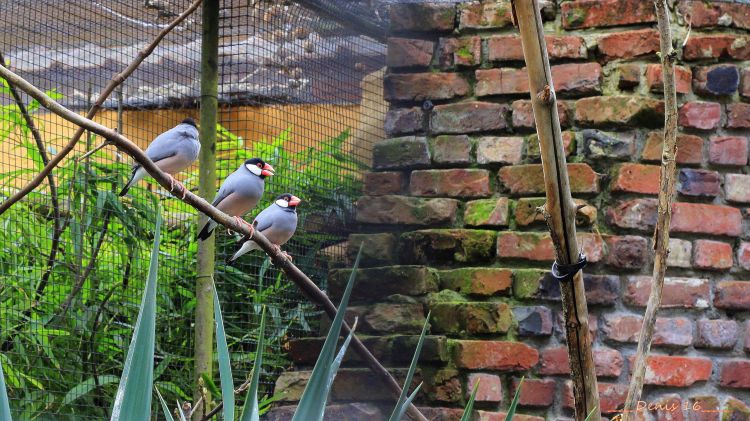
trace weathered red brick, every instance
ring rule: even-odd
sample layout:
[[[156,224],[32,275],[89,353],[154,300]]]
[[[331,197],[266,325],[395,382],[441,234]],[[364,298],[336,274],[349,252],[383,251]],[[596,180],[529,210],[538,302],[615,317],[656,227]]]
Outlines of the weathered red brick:
[[[464,224],[468,226],[494,226],[496,227],[508,225],[508,215],[509,201],[507,197],[494,198],[478,200],[474,200],[466,203],[466,207],[464,215]]]
[[[745,129],[750,128],[750,104],[740,103],[733,103],[731,104],[727,104],[727,121],[724,127],[736,129]]]
[[[697,322],[697,336],[695,342],[695,347],[723,349],[732,349],[737,341],[739,333],[739,328],[736,322],[732,320],[712,320],[702,319]]]
[[[692,328],[692,324],[690,320],[686,318],[657,318],[653,340],[653,344],[657,346],[664,346],[685,347],[690,345],[693,341]],[[618,342],[629,343],[635,343],[639,341],[641,327],[643,321],[641,316],[629,315],[608,314],[604,318],[603,332],[607,335],[608,339]]]
[[[720,382],[722,386],[736,388],[750,389],[750,360],[744,359],[735,359],[724,362],[721,367]]]
[[[426,3],[422,4],[412,3],[396,3],[391,6],[390,11],[390,20],[391,30],[395,32],[404,31],[417,31],[422,32],[445,31],[449,31],[453,30],[456,17],[456,8],[454,4],[436,3]]]
[[[720,421],[720,413],[718,412],[719,406],[719,401],[715,395],[709,396],[692,396],[689,400],[686,406],[688,410],[688,421]]]
[[[431,147],[432,157],[433,162],[440,164],[468,164],[472,162],[471,153],[472,145],[468,135],[441,135],[430,139],[429,143]]]
[[[552,313],[549,308],[542,306],[518,306],[513,308],[513,314],[517,324],[519,336],[551,336],[553,327]]]
[[[741,70],[740,87],[740,95],[745,98],[750,97],[750,69],[745,68]]]
[[[720,137],[711,137],[709,143],[709,162],[714,164],[723,165],[743,166],[748,164],[748,141],[746,137],[735,137],[731,136],[725,137]]]
[[[620,280],[618,276],[608,275],[595,275],[584,273],[584,286],[586,293],[586,299],[589,305],[614,305],[620,295]]]
[[[457,73],[403,73],[387,75],[384,81],[384,96],[387,101],[422,101],[428,99],[450,99],[467,95],[469,91],[469,85],[467,81]]]
[[[598,46],[598,51],[606,60],[621,59],[628,59],[648,55],[655,54],[660,48],[658,32],[652,29],[644,29],[604,35],[599,39]]]
[[[745,352],[749,352],[750,354],[750,320],[745,322],[745,341],[744,348]]]
[[[748,38],[731,34],[714,34],[716,35],[691,36],[688,40],[683,51],[683,59],[688,60],[715,59],[724,58],[728,58],[740,60],[745,60],[749,58],[750,51],[748,48]]]
[[[646,165],[630,163],[624,163],[615,167],[611,190],[615,192],[637,193],[657,195],[659,192],[659,187],[660,167],[653,165]]]
[[[524,379],[520,392],[518,404],[522,406],[549,407],[553,403],[556,390],[556,382],[552,379]],[[520,380],[514,377],[511,386],[511,392],[514,396],[518,389]]]
[[[528,75],[526,69],[504,68],[495,68],[491,69],[480,69],[475,71],[476,80],[475,93],[478,97],[494,95],[499,95],[528,94],[529,88]]]
[[[524,140],[522,137],[482,137],[477,142],[477,148],[476,153],[478,164],[517,164],[521,162]]]
[[[708,308],[710,297],[709,281],[706,279],[688,278],[666,278],[664,283],[663,292],[663,298],[660,308]],[[626,290],[623,299],[626,304],[638,307],[645,307],[651,290],[652,280],[650,276],[633,276],[628,278]]]
[[[566,156],[566,157],[576,153],[576,135],[573,131],[568,130],[561,132],[562,136],[563,150]],[[527,138],[526,156],[533,159],[538,162],[540,159],[541,152],[537,134],[535,133]]]
[[[670,238],[669,243],[669,254],[667,258],[667,263],[669,267],[691,268],[692,264],[691,262],[692,250],[692,243],[689,241],[680,239]]]
[[[698,95],[731,95],[739,88],[740,76],[739,71],[736,66],[728,64],[720,64],[711,66],[697,67],[693,74],[693,88]]]
[[[581,96],[597,94],[601,93],[602,69],[600,64],[595,62],[581,64],[575,63],[555,65],[551,67],[552,76],[556,93],[565,96]]]
[[[506,116],[508,109],[506,105],[484,102],[469,101],[451,104],[439,105],[433,108],[430,123],[430,130],[434,133],[460,134],[494,130],[500,130],[507,127]]]
[[[737,257],[738,263],[741,268],[746,270],[750,270],[750,242],[741,242],[738,248],[737,253]],[[750,337],[747,338],[750,340]]]
[[[527,370],[537,364],[539,355],[537,350],[523,343],[485,340],[458,340],[454,342],[455,349],[455,362],[457,367],[473,370],[486,370],[509,371]]]
[[[629,63],[627,64],[623,64],[618,67],[619,74],[618,83],[618,87],[621,89],[631,89],[638,86],[640,84],[641,74],[641,68],[639,64]]]
[[[694,267],[707,270],[725,270],[730,269],[733,265],[733,253],[731,245],[723,242],[708,240],[696,240],[694,244]]]
[[[443,302],[429,303],[428,308],[432,314],[431,325],[432,332],[440,334],[455,334],[464,333],[470,335],[507,333],[512,325],[512,311],[508,304],[500,302],[484,302]]]
[[[474,29],[478,29],[501,28],[512,25],[511,8],[510,2],[506,0],[486,2],[476,2],[466,3],[459,6],[460,14],[459,29],[463,29],[467,28]]]
[[[449,69],[455,66],[474,66],[481,63],[481,39],[477,36],[452,38],[440,38],[438,60],[439,64],[442,69]]]
[[[624,405],[627,395],[627,384],[616,384],[599,382],[597,386],[599,394],[601,413],[614,413]],[[564,408],[572,409],[574,405],[573,390],[571,381],[566,381],[563,389],[562,404]]]
[[[470,263],[475,262],[485,262],[494,257],[496,241],[496,231],[492,230],[464,229],[425,229],[427,230],[410,231],[401,235],[401,261],[421,264],[451,261]]]
[[[376,196],[401,193],[403,187],[405,183],[405,177],[403,172],[369,172],[364,174],[364,185],[363,190],[365,195]]]
[[[411,172],[410,185],[410,195],[417,196],[438,197],[442,196],[461,197],[484,197],[490,195],[489,173],[487,170],[475,169],[449,169],[445,170],[419,170]]]
[[[391,136],[414,133],[423,130],[424,111],[419,107],[412,107],[410,108],[398,108],[389,110],[385,117],[384,128],[387,135]]]
[[[500,180],[512,194],[526,195],[545,193],[543,172],[541,164],[529,164],[525,165],[506,166],[500,169],[499,174]],[[575,163],[567,165],[570,182],[570,188],[573,193],[595,193],[599,192],[599,177],[588,164],[580,163]]]
[[[694,196],[713,197],[719,195],[721,191],[720,184],[720,176],[718,172],[709,170],[695,169],[686,169],[684,168],[679,171],[678,178],[677,191],[681,194],[688,196]]]
[[[664,118],[664,102],[651,98],[635,96],[602,96],[579,99],[575,105],[575,120],[582,126],[602,127],[613,126],[622,126],[631,128],[636,126],[657,127],[663,124]]]
[[[388,46],[386,56],[386,65],[391,68],[412,67],[416,66],[423,67],[429,66],[432,59],[433,52],[435,45],[433,41],[418,39],[392,37],[388,39]]]
[[[662,64],[648,64],[646,72],[646,81],[651,92],[663,92]],[[692,82],[692,73],[690,69],[682,66],[675,66],[675,76],[676,92],[678,93],[685,94],[690,93]]]
[[[659,397],[654,403],[652,408],[647,408],[653,415],[656,421],[685,421],[684,411],[682,402],[679,394],[670,394]]]
[[[701,164],[703,160],[703,139],[695,135],[677,134],[677,148],[676,163],[686,165]],[[645,161],[661,161],[663,146],[663,133],[660,131],[653,131],[648,134],[642,154],[641,159]]]
[[[477,392],[475,396],[475,402],[487,402],[498,403],[502,401],[503,394],[502,391],[502,382],[500,377],[496,375],[484,373],[472,373],[468,375],[467,383],[466,398],[468,399],[474,387],[478,384]]]
[[[587,51],[584,39],[578,36],[567,35],[561,36],[549,35],[545,37],[548,54],[550,60],[563,59],[582,59],[587,57]],[[488,59],[492,61],[524,61],[520,37],[516,35],[494,35],[487,39],[488,47]]]
[[[627,236],[609,236],[606,238],[607,250],[608,248],[606,263],[611,266],[626,269],[637,269],[642,267],[648,262],[648,240],[642,237],[626,235]]]
[[[679,11],[684,15],[689,15],[694,28],[712,27],[721,26],[721,27],[728,26],[744,29],[750,29],[750,17],[747,12],[746,4],[742,3],[718,2],[707,2],[700,0],[680,0],[679,5]]]
[[[568,29],[615,26],[655,22],[654,8],[640,0],[578,0],[561,3],[561,7],[563,28]]]
[[[725,187],[726,199],[730,201],[737,202],[746,203],[750,202],[750,175],[738,174],[725,174]]]
[[[621,228],[635,229],[643,231],[651,231],[655,227],[657,215],[657,207],[658,203],[656,199],[651,199],[639,198],[637,199],[627,200],[615,203],[614,205],[607,208],[606,214],[608,223]]]
[[[520,232],[498,232],[497,254],[500,258],[510,258],[523,259],[535,261],[550,261],[554,260],[554,251],[551,238],[548,233]],[[590,233],[578,233],[577,237],[579,246],[586,255],[589,262],[597,262],[601,260],[603,256],[603,242],[600,236]]]
[[[644,384],[665,386],[682,387],[687,387],[697,382],[706,381],[709,379],[712,371],[712,363],[710,359],[701,357],[690,357],[659,355],[651,355],[647,357]],[[633,358],[632,355],[629,359],[631,363],[630,367],[631,373],[633,368]]]
[[[507,413],[502,411],[494,412],[478,410],[476,415],[478,416],[477,421],[506,421]],[[512,417],[513,421],[545,421],[545,418],[541,417],[514,413]],[[459,420],[462,413],[463,412],[459,412],[457,418],[451,418],[449,421]]]
[[[717,308],[733,310],[750,310],[750,282],[746,281],[719,281],[716,285],[714,304]]]
[[[742,231],[742,217],[739,209],[725,206],[712,205],[706,204],[677,202],[673,204],[673,214],[670,227],[672,232],[696,233],[733,236],[739,236]],[[710,224],[705,222],[710,220]]]
[[[484,296],[503,295],[509,295],[512,283],[512,270],[508,269],[492,268],[458,268],[460,269],[444,270],[439,272],[440,283],[441,289],[450,289],[468,295]]]
[[[548,348],[542,351],[540,359],[540,368],[537,370],[540,375],[566,375],[570,373],[568,352],[566,346],[561,346],[554,348]],[[620,352],[614,349],[599,347],[593,349],[594,359],[596,374],[599,377],[619,377],[623,366],[623,358]]]
[[[713,102],[689,102],[682,105],[679,110],[678,124],[682,127],[705,130],[712,130],[718,127],[721,117],[721,105]]]
[[[518,100],[513,102],[512,107],[512,123],[515,128],[531,129],[535,128],[535,123],[531,101],[529,100]],[[568,103],[564,101],[556,101],[561,127],[569,127],[573,119],[573,111]]]
[[[384,224],[398,224],[428,226],[435,225],[451,224],[455,221],[458,205],[458,201],[454,199],[424,199],[392,195],[384,196],[361,196],[356,203],[356,220],[363,223]]]

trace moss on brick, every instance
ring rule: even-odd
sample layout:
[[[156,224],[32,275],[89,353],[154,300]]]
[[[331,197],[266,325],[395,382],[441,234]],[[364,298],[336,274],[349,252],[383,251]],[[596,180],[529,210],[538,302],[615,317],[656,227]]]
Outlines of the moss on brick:
[[[514,277],[513,288],[515,297],[521,299],[527,299],[534,298],[536,295],[541,283],[542,277],[545,271],[533,269],[519,269],[514,271]]]

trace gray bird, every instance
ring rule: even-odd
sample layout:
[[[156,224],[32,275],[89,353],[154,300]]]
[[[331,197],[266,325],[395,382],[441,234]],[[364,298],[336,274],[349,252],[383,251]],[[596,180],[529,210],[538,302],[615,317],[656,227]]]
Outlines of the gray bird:
[[[245,221],[241,217],[256,206],[264,192],[265,178],[274,175],[274,168],[259,158],[253,158],[246,161],[234,172],[228,176],[221,186],[212,204],[218,209],[236,218],[240,222],[250,225],[252,231],[252,226]],[[214,220],[209,219],[197,236],[201,241],[209,238],[217,224]]]
[[[285,193],[277,197],[276,201],[270,205],[257,215],[253,223],[260,232],[272,243],[278,248],[288,242],[295,232],[298,220],[296,209],[297,205],[302,201],[299,198],[289,193]],[[227,263],[232,263],[242,255],[250,251],[261,249],[253,240],[248,240],[243,242],[241,246],[232,256],[227,259]]]
[[[157,136],[146,149],[145,154],[163,171],[171,176],[171,188],[173,192],[175,184],[181,186],[183,193],[183,200],[188,190],[180,183],[173,178],[174,175],[187,168],[197,159],[200,149],[199,135],[196,123],[192,118],[187,118],[175,127]],[[147,175],[146,171],[140,164],[134,164],[130,178],[120,193],[120,196],[124,196],[130,188]]]

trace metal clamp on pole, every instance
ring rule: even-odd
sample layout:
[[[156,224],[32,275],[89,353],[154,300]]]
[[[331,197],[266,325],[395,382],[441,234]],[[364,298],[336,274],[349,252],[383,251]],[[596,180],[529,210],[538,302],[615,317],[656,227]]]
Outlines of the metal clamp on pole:
[[[551,273],[554,278],[560,282],[568,281],[572,279],[576,274],[586,266],[587,262],[587,259],[584,253],[579,253],[579,258],[578,262],[571,264],[560,264],[556,261],[552,263]]]

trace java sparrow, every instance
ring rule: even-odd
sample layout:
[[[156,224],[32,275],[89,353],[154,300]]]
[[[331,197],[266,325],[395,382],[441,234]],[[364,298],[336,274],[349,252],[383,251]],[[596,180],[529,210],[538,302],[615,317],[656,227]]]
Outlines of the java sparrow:
[[[298,219],[296,211],[296,207],[302,201],[297,197],[289,193],[285,193],[277,197],[274,203],[270,205],[257,215],[253,223],[260,232],[277,248],[285,244],[294,235],[297,225]],[[250,251],[261,249],[253,240],[248,240],[243,242],[241,246],[232,256],[227,259],[227,263],[232,263],[242,255]]]
[[[218,209],[234,217],[240,222],[253,226],[244,221],[241,217],[255,207],[263,195],[266,177],[275,175],[273,167],[259,158],[253,158],[246,161],[235,171],[225,179],[212,203]],[[214,229],[218,224],[210,218],[198,235],[198,239],[203,240],[209,238]]]
[[[196,123],[192,118],[187,118],[175,127],[157,136],[146,149],[145,154],[163,171],[172,176],[187,168],[197,159],[200,149],[199,135]],[[147,175],[146,170],[137,163],[133,166],[130,178],[120,193],[120,196],[124,196],[130,188]],[[175,184],[182,186],[183,200],[188,190],[181,184],[171,177],[173,191]]]

